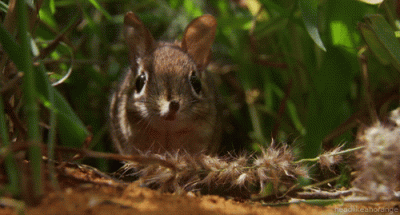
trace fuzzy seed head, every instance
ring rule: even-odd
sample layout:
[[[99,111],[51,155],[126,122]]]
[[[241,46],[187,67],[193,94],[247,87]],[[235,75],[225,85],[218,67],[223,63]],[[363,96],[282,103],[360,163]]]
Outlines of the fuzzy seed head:
[[[305,167],[294,163],[294,157],[292,151],[284,144],[279,147],[262,148],[260,155],[254,155],[242,154],[239,156],[232,156],[221,157],[202,154],[198,155],[193,155],[183,152],[160,154],[143,154],[143,156],[155,158],[149,162],[127,163],[124,167],[123,173],[127,173],[133,169],[133,174],[140,177],[142,183],[147,186],[157,188],[172,192],[183,189],[187,191],[204,190],[210,190],[210,188],[221,188],[224,190],[229,190],[237,187],[241,189],[240,194],[246,193],[250,194],[250,187],[258,187],[261,189],[271,183],[277,192],[281,183],[289,184],[294,184],[298,176],[307,177],[307,171]],[[162,162],[167,162],[175,167],[171,168],[162,164]],[[253,190],[254,194],[260,192]]]
[[[394,193],[399,189],[400,185],[399,179],[400,175],[400,127],[396,125],[383,125],[382,123],[378,123],[366,129],[358,135],[358,143],[366,147],[357,155],[358,160],[357,162],[358,174],[356,178],[353,182],[353,186],[365,194],[375,199],[389,199],[394,197]]]

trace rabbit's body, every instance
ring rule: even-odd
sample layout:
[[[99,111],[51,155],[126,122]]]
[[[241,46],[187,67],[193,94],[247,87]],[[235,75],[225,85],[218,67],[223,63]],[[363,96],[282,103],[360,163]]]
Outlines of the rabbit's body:
[[[192,154],[204,152],[209,153],[215,152],[219,145],[221,133],[220,112],[217,104],[215,88],[211,79],[205,69],[209,60],[211,46],[215,36],[216,20],[210,15],[205,15],[193,21],[188,25],[181,43],[155,42],[149,31],[144,27],[142,23],[131,11],[125,17],[125,35],[130,51],[131,65],[118,87],[112,98],[110,109],[111,131],[114,143],[119,152],[123,154],[133,154],[150,151],[155,153],[172,152],[182,150]]]

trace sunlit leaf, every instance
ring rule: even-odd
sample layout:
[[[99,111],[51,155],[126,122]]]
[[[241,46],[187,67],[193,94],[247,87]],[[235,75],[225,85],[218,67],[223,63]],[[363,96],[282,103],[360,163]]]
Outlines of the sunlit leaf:
[[[332,44],[335,45],[343,45],[347,47],[352,47],[353,44],[352,43],[351,34],[346,24],[339,20],[335,20],[330,23],[330,24],[332,35]]]
[[[0,11],[5,12],[3,13],[7,13],[8,7],[8,5],[1,1],[0,2]]]
[[[187,12],[193,16],[193,17],[197,17],[202,15],[202,11],[201,10],[193,1],[189,0],[184,0],[183,4]]]
[[[39,13],[40,19],[48,25],[52,27],[53,29],[57,29],[57,24],[50,10],[51,9],[45,8],[41,8],[39,11]]]
[[[52,14],[55,14],[56,11],[55,2],[54,0],[49,0],[49,7],[51,11]]]
[[[330,34],[330,43],[335,46],[344,48],[347,51],[351,53],[356,54],[357,47],[361,46],[361,37],[359,33],[355,27],[360,20],[368,13],[373,13],[370,6],[364,4],[357,1],[339,0],[329,0],[327,6],[327,19],[330,20],[326,22],[329,28]]]
[[[267,20],[269,16],[268,15],[264,9],[263,11],[262,4],[257,0],[247,0],[247,6],[252,15],[256,17],[258,21]]]
[[[299,4],[302,15],[303,21],[305,25],[307,31],[310,36],[314,41],[322,50],[326,51],[326,49],[321,39],[318,29],[318,1],[316,0],[299,0]]]
[[[370,4],[380,4],[385,0],[359,0],[359,1]]]

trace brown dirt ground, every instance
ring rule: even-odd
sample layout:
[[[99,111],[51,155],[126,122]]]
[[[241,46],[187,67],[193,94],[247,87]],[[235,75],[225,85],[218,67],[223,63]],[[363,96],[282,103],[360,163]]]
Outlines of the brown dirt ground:
[[[133,183],[125,189],[107,187],[103,186],[84,184],[80,186],[63,188],[61,193],[51,192],[46,195],[38,206],[26,208],[26,214],[60,215],[69,214],[89,214],[110,215],[117,214],[121,215],[128,214],[172,214],[176,215],[185,214],[197,214],[201,215],[220,214],[306,214],[308,215],[332,212],[332,209],[305,205],[292,205],[288,207],[266,207],[259,204],[240,203],[217,196],[202,196],[198,197],[182,194],[182,195],[163,193],[146,188],[139,187],[137,183]],[[10,208],[0,209],[0,214],[14,214]]]
[[[394,209],[399,213],[400,209],[399,202],[383,203],[333,205],[324,207],[305,204],[292,204],[288,206],[281,206],[277,207],[265,206],[257,202],[240,202],[213,195],[199,195],[192,193],[181,192],[180,194],[163,193],[159,191],[139,186],[139,182],[135,182],[128,184],[114,183],[108,179],[103,179],[99,176],[94,176],[92,172],[78,171],[73,168],[70,169],[66,168],[59,178],[60,189],[55,191],[47,186],[46,193],[39,204],[35,206],[27,206],[25,209],[25,214],[32,215],[38,214],[42,215],[87,214],[110,215],[141,214],[145,215],[150,214],[177,215],[196,214],[200,215],[223,214],[252,214],[256,215],[273,214],[298,214],[302,215],[325,214],[340,214],[349,210],[353,210],[354,213],[345,213],[348,214],[359,214],[360,211],[356,212],[354,210],[369,208],[375,209],[384,209],[382,208]],[[18,214],[15,210],[9,207],[0,207],[0,214]]]

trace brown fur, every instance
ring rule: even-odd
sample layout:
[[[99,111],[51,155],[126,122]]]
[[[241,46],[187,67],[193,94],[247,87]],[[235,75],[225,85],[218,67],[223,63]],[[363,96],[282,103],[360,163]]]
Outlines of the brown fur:
[[[129,11],[124,18],[125,30],[125,37],[129,50],[130,66],[112,97],[110,108],[111,133],[115,147],[122,154],[133,154],[150,151],[155,153],[166,152],[172,152],[183,150],[193,154],[202,152],[209,153],[215,152],[219,145],[221,133],[220,118],[221,114],[217,104],[214,86],[208,73],[204,70],[209,62],[212,44],[214,40],[217,22],[212,15],[204,15],[192,21],[188,26],[185,31],[182,43],[174,43],[156,42],[150,33],[137,16]],[[143,89],[139,90],[137,78],[141,75],[145,78]],[[199,86],[198,79],[202,88],[198,94],[191,79]]]

